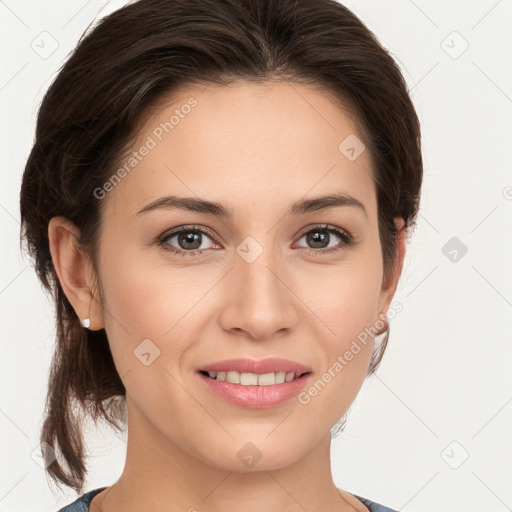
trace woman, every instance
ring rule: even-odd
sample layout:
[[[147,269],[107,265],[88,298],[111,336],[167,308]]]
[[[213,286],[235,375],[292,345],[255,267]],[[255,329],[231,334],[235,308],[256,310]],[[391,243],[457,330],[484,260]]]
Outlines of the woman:
[[[392,509],[335,487],[330,468],[331,432],[344,418],[366,377],[377,370],[389,337],[387,317],[402,269],[406,237],[414,224],[419,205],[422,170],[419,123],[398,66],[359,19],[335,0],[139,0],[111,14],[84,36],[46,94],[39,111],[35,142],[24,172],[21,194],[23,235],[41,281],[56,297],[57,343],[50,374],[46,413],[41,439],[49,477],[82,493],[86,471],[79,405],[96,420],[102,417],[117,428],[128,427],[127,455],[123,474],[113,485],[88,491],[61,511],[172,510],[363,511],[384,512]]]

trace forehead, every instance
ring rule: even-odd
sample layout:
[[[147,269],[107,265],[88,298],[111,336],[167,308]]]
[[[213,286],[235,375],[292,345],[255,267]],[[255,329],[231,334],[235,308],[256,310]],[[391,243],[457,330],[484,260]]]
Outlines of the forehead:
[[[132,215],[150,201],[166,194],[202,197],[232,205],[235,211],[240,205],[249,210],[263,204],[267,208],[284,201],[288,205],[300,198],[335,191],[344,191],[363,200],[370,211],[375,204],[371,156],[364,148],[363,138],[348,112],[334,95],[314,87],[289,82],[256,84],[239,81],[226,86],[196,84],[173,91],[148,110],[127,156],[120,164],[126,171],[120,181],[108,195],[106,208],[121,209],[126,215]],[[346,140],[361,154],[354,159],[347,158]]]

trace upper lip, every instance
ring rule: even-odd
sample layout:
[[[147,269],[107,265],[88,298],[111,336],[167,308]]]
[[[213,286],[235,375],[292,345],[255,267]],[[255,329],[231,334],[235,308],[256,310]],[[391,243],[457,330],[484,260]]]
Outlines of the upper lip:
[[[271,358],[260,360],[245,358],[240,358],[221,361],[203,366],[198,371],[220,372],[235,371],[242,373],[248,373],[263,374],[283,371],[287,373],[293,373],[298,376],[304,373],[308,373],[312,371],[309,367],[293,361],[280,358]]]

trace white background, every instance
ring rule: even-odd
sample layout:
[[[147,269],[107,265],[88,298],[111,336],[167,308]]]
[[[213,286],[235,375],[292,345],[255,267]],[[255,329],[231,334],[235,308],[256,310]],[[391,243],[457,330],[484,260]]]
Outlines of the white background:
[[[512,509],[512,360],[511,318],[512,303],[511,238],[512,180],[512,74],[511,70],[512,26],[512,1],[351,0],[345,3],[372,29],[401,65],[422,123],[425,174],[418,226],[408,247],[402,278],[395,298],[405,307],[392,321],[390,343],[377,375],[367,381],[353,406],[345,432],[332,442],[333,475],[337,486],[396,509],[410,512],[431,511],[500,512]],[[99,15],[105,15],[126,3],[95,0],[49,2],[2,0],[0,4],[1,59],[0,100],[2,124],[0,212],[2,258],[0,268],[0,315],[2,330],[0,362],[0,511],[53,511],[77,498],[71,491],[53,495],[43,470],[30,456],[37,449],[54,335],[54,313],[51,302],[43,292],[27,257],[19,251],[19,194],[22,172],[33,141],[37,108],[45,90],[87,26]],[[87,445],[90,451],[88,490],[112,484],[123,470],[125,450],[123,436],[88,426]],[[40,57],[32,48],[46,30],[59,46],[50,56]],[[469,251],[454,262],[443,253],[443,247],[455,236]]]

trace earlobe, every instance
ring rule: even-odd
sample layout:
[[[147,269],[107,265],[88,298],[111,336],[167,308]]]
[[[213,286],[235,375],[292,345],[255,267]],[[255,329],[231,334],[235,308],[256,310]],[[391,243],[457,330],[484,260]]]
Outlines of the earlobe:
[[[95,288],[91,281],[93,277],[90,271],[90,261],[86,254],[81,250],[79,245],[80,233],[77,227],[67,218],[61,216],[52,218],[49,223],[48,232],[50,251],[54,268],[63,291],[79,318],[83,320],[90,319],[89,328],[96,330],[104,327],[102,315],[97,301],[93,296],[91,290]]]

